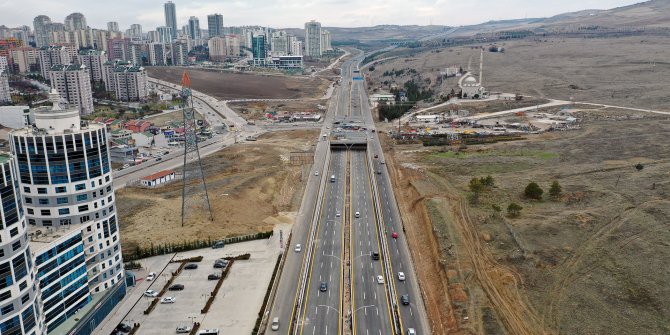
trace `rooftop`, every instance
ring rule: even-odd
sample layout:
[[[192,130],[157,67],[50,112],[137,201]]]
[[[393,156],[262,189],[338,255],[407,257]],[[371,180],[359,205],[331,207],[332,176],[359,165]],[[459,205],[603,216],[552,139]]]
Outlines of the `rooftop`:
[[[173,174],[176,172],[173,170],[164,170],[159,172],[158,172],[148,176],[141,178],[143,180],[149,180],[147,181],[155,180],[168,175]]]
[[[66,65],[54,65],[51,67],[51,71],[74,71],[85,70],[86,66],[82,64],[70,64]]]
[[[86,226],[79,224],[75,224],[71,225],[63,225],[65,226],[55,225],[52,227],[41,227],[28,225],[29,244],[32,252],[38,254],[42,249],[54,247],[53,242],[67,236],[73,236],[82,230]]]
[[[4,153],[0,152],[0,164],[4,164],[5,163],[11,159],[11,157],[8,153]]]

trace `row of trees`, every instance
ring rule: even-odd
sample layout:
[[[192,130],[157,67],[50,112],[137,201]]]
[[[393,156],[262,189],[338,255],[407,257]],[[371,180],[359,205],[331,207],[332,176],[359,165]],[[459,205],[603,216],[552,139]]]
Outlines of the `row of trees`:
[[[471,179],[468,186],[471,192],[470,201],[471,203],[475,204],[479,203],[480,195],[484,192],[489,190],[495,186],[495,179],[489,175],[485,177]],[[541,200],[544,193],[544,190],[535,182],[531,182],[524,188],[524,197],[533,200]],[[562,192],[562,188],[558,181],[553,181],[549,189],[549,196],[555,200],[561,196]],[[507,208],[507,214],[511,217],[518,217],[520,214],[523,207],[517,203],[511,202]],[[497,215],[502,212],[502,208],[500,206],[493,204],[492,208]]]

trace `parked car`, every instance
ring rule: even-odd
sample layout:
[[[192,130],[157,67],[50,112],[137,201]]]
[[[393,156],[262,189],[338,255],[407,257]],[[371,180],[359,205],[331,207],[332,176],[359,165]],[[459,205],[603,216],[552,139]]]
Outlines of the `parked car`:
[[[146,278],[147,281],[153,281],[156,277],[156,273],[152,272],[150,272],[148,276]]]
[[[170,304],[175,302],[176,301],[174,297],[169,297],[169,296],[161,299],[160,303],[163,304]]]
[[[401,303],[404,305],[409,305],[410,303],[409,295],[407,294],[401,296]]]
[[[400,281],[404,281],[405,280],[405,276],[404,272],[398,272],[398,278]]]
[[[144,296],[149,297],[156,297],[158,296],[158,292],[157,292],[153,290],[150,289],[144,292]]]
[[[122,332],[126,332],[126,333],[131,331],[132,329],[132,327],[128,324],[124,322],[117,324],[116,330]]]
[[[384,283],[384,279],[382,275],[378,275],[376,278],[376,280],[378,284],[382,284]]]
[[[197,269],[198,267],[198,265],[194,263],[191,263],[187,264],[184,268],[184,269],[189,270]]]
[[[221,268],[225,269],[228,266],[229,262],[228,260],[222,259],[217,259],[214,264],[214,268]]]
[[[176,329],[176,333],[190,333],[191,331],[191,327],[187,325],[178,325]]]
[[[184,285],[182,284],[174,284],[167,289],[170,291],[180,291],[184,289]]]
[[[208,276],[208,280],[217,280],[221,278],[221,275],[219,274],[209,274]]]
[[[327,291],[327,283],[325,282],[321,282],[320,285],[319,289],[322,293],[323,292]]]
[[[301,250],[301,244],[296,244],[295,249],[294,248],[295,252],[300,252]]]
[[[154,160],[157,161],[161,161],[162,159],[162,157],[158,157]]]
[[[225,242],[223,241],[217,241],[212,245],[212,249],[216,249],[223,248],[225,246]]]

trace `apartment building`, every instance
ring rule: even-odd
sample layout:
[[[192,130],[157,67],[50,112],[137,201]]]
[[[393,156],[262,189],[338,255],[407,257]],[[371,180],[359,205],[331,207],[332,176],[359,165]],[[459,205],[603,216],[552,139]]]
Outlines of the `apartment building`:
[[[90,114],[94,111],[92,94],[91,81],[88,70],[85,65],[77,64],[70,64],[66,65],[54,65],[49,72],[49,76],[52,88],[56,89],[62,98],[68,101],[69,104],[76,105],[84,116]]]

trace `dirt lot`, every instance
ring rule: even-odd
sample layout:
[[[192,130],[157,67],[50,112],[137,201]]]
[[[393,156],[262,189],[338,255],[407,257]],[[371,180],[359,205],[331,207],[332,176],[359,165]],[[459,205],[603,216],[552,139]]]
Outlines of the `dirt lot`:
[[[314,113],[321,113],[317,106],[321,103],[322,105],[326,105],[326,100],[321,101],[294,101],[278,102],[274,103],[270,102],[241,102],[229,103],[228,106],[244,118],[248,120],[266,120],[266,113],[273,111],[305,112]]]
[[[194,216],[181,228],[181,183],[176,183],[152,190],[129,187],[117,192],[118,213],[120,217],[123,250],[134,250],[134,246],[162,243],[198,240],[216,239],[228,236],[242,235],[270,230],[276,222],[292,222],[293,215],[299,208],[304,184],[301,179],[301,167],[289,165],[289,152],[308,150],[318,137],[318,131],[295,130],[297,131],[279,132],[262,136],[256,141],[230,147],[203,159],[203,167],[206,177],[210,200],[215,219],[212,223],[204,217]]]
[[[670,98],[667,94],[666,79],[670,73],[670,63],[665,55],[670,47],[670,42],[667,38],[648,36],[604,39],[550,39],[546,41],[517,41],[504,43],[505,53],[484,52],[484,86],[492,92],[497,91],[530,95],[547,98],[593,102],[640,108],[668,109]],[[439,72],[448,66],[457,66],[467,69],[468,61],[472,56],[472,70],[477,74],[479,70],[479,50],[467,46],[428,51],[410,56],[387,61],[375,66],[375,70],[369,73],[375,85],[395,82],[401,85],[412,77],[411,69],[416,70],[415,80],[423,82],[425,86],[439,91],[442,87],[438,79]],[[448,92],[457,85],[457,78],[449,78],[443,89]],[[383,76],[384,72],[405,69],[405,73],[399,76]]]
[[[523,141],[468,147],[456,155],[459,148],[393,145],[386,139],[387,158],[400,204],[417,268],[435,334],[670,334],[669,282],[670,240],[670,200],[670,147],[661,144],[670,130],[670,118],[641,113],[602,111],[581,114],[582,130],[540,134]],[[472,202],[468,185],[471,178],[480,178],[489,175],[495,179],[495,186],[484,191],[476,202]],[[523,198],[523,188],[533,180],[544,189],[544,200],[533,201]],[[554,200],[548,196],[549,185],[555,180],[563,187],[562,195]],[[519,218],[507,217],[506,208],[512,201],[523,206]],[[637,163],[643,163],[642,171],[635,168]],[[501,212],[494,210],[493,205],[503,208]]]
[[[237,99],[250,98],[259,99],[266,98],[271,99],[284,98],[288,99],[307,98],[320,98],[328,87],[330,81],[320,78],[302,78],[283,76],[272,76],[253,74],[234,73],[188,69],[190,77],[194,89],[221,99]],[[149,67],[148,72],[150,77],[176,83],[180,83],[184,69],[171,67]]]

